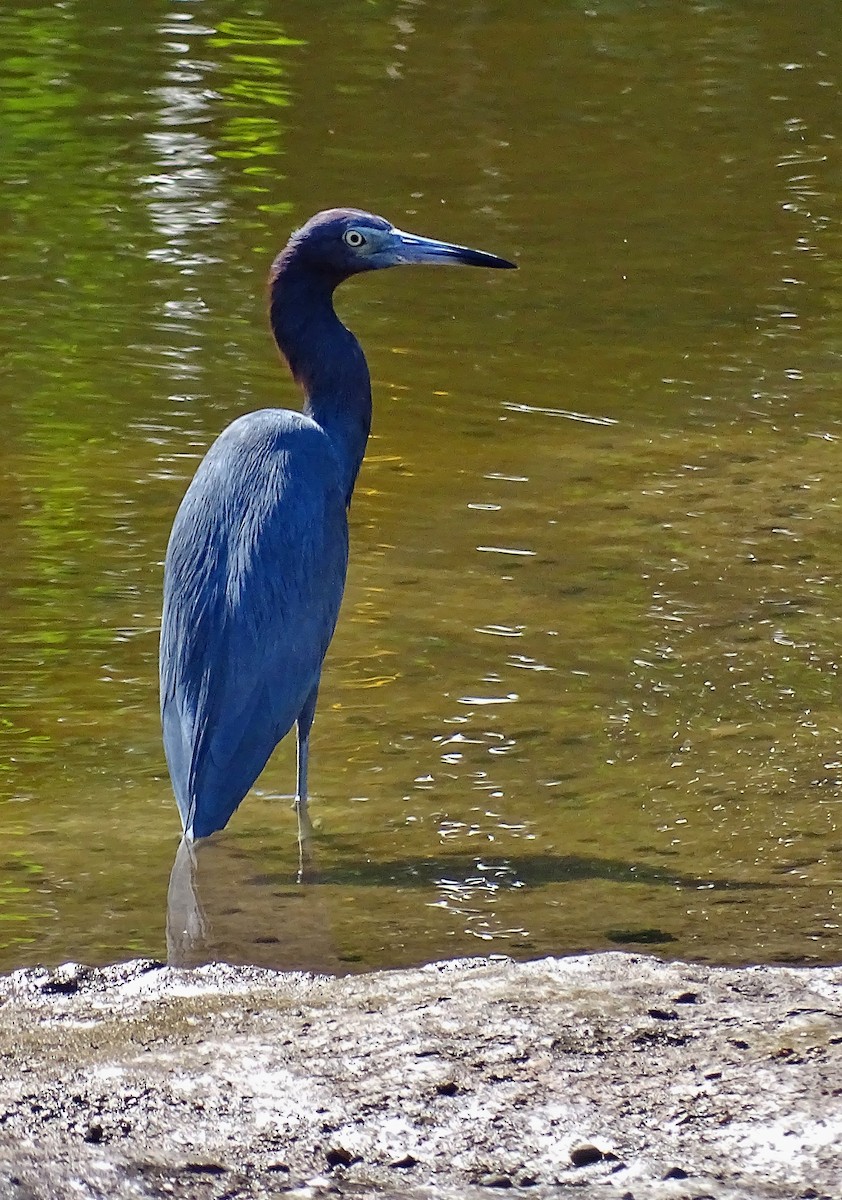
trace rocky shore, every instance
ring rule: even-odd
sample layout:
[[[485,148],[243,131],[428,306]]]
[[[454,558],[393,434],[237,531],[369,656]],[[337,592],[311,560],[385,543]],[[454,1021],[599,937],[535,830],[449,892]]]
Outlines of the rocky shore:
[[[842,1197],[842,968],[714,968],[611,953],[519,964],[504,960],[465,960],[412,970],[333,978],[221,966],[182,971],[143,960],[96,970],[77,966],[20,971],[0,979],[0,1197],[4,1200],[137,1200],[151,1196],[215,1200],[280,1196],[497,1197],[504,1191],[587,1200],[729,1200]]]

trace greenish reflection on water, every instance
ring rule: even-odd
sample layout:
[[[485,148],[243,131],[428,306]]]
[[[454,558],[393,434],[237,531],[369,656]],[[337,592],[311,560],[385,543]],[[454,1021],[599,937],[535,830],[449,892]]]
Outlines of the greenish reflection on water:
[[[368,350],[376,392],[375,432],[354,503],[352,572],[314,734],[317,884],[296,887],[291,750],[285,746],[223,837],[199,856],[198,882],[215,952],[285,965],[390,965],[489,949],[524,955],[629,945],[700,958],[839,960],[839,883],[839,458],[842,331],[837,133],[842,35],[832,0],[719,3],[410,3],[322,6],[255,2],[238,18],[222,0],[88,4],[80,2],[0,10],[0,201],[4,436],[0,445],[0,631],[6,651],[0,683],[0,965],[164,953],[164,904],[178,829],[159,742],[154,671],[162,557],[172,514],[200,455],[225,423],[246,409],[298,401],[266,334],[262,303],[266,267],[292,224],[330,203],[361,204],[412,229],[520,256],[518,276],[393,271],[346,287],[340,306]]]

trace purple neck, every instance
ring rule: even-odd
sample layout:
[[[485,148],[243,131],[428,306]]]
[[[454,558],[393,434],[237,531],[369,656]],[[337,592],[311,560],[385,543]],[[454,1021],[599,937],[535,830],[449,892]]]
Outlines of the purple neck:
[[[349,504],[370,431],[372,410],[370,376],[363,352],[356,338],[339,320],[333,307],[333,293],[340,279],[281,256],[274,264],[270,282],[270,322],[275,339],[305,397],[304,412],[322,427],[333,445],[341,466],[346,500]]]

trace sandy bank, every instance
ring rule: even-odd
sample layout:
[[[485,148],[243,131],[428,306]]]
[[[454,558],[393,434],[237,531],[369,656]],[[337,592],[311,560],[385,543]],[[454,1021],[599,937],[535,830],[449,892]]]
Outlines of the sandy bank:
[[[534,1196],[669,1199],[842,1196],[842,968],[707,968],[614,953],[528,963],[475,960],[345,978],[319,978],[221,966],[182,972],[143,961],[95,970],[74,967],[18,972],[0,981],[0,1198],[12,1198],[265,1197],[289,1194],[495,1196],[512,1187]]]

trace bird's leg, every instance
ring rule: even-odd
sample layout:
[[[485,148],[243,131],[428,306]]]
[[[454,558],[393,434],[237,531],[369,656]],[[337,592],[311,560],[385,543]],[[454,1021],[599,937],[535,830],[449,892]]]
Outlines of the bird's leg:
[[[307,882],[312,873],[313,860],[312,845],[313,826],[309,816],[307,789],[307,776],[309,745],[309,732],[302,737],[302,725],[299,717],[298,727],[297,756],[297,794],[295,802],[298,830],[299,863],[297,880],[299,884]]]
[[[318,680],[306,701],[297,719],[297,785],[295,805],[298,821],[298,834],[300,847],[307,842],[314,832],[308,809],[308,789],[307,784],[309,752],[309,736],[315,712],[318,693]]]
[[[295,807],[298,820],[298,827],[299,841],[309,838],[313,832],[313,828],[308,809],[307,781],[309,746],[309,734],[302,738],[299,731],[297,746],[297,792],[295,802]]]

